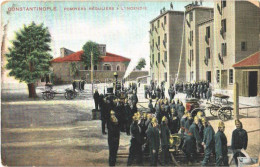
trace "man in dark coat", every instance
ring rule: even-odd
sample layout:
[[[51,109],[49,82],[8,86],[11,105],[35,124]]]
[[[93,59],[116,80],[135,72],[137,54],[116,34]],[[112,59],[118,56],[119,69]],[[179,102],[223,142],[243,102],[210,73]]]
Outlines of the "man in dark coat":
[[[136,156],[137,162],[140,166],[142,163],[142,148],[141,133],[141,129],[138,124],[138,117],[139,116],[135,115],[133,117],[133,124],[132,122],[130,130],[131,132],[131,144],[129,150],[129,155],[128,159],[127,166],[131,166],[134,159]]]
[[[185,144],[186,144],[185,148],[185,153],[189,163],[195,160],[197,152],[196,153],[196,148],[197,144],[201,144],[202,140],[200,137],[198,129],[198,123],[199,121],[197,117],[196,118],[195,116],[194,121],[190,127],[189,130],[188,134],[185,140]]]
[[[169,128],[171,132],[171,134],[179,133],[178,132],[180,128],[180,121],[178,117],[177,118],[177,114],[175,110],[173,109],[171,109],[171,116],[169,122]]]
[[[179,120],[181,119],[184,114],[185,108],[183,105],[184,104],[180,101],[178,106],[177,107],[177,112]]]
[[[158,154],[160,145],[160,141],[159,130],[157,126],[158,126],[157,121],[158,120],[154,117],[151,122],[152,122],[150,127],[148,128],[146,134],[147,132],[147,137],[149,144],[150,161],[150,166],[157,166]]]
[[[98,106],[99,96],[98,90],[96,88],[94,95],[93,96],[95,104],[95,110],[98,110]]]
[[[138,102],[138,98],[136,92],[137,91],[133,91],[133,95],[131,97],[131,101],[134,106],[136,106],[136,105]]]
[[[205,128],[204,129],[204,133],[202,145],[204,146],[204,158],[201,165],[204,166],[206,166],[207,165],[210,158],[210,155],[214,152],[215,142],[214,138],[215,136],[215,132],[214,130],[206,118],[207,117],[202,117],[202,124],[203,124]]]
[[[105,103],[103,94],[100,94],[99,99],[99,103],[98,101],[100,112],[101,110],[101,115],[102,129],[102,134],[104,135],[106,134],[105,130],[105,126],[107,123],[107,117],[105,105],[106,105]]]
[[[161,132],[160,137],[161,135],[161,143],[162,153],[161,160],[162,166],[166,165],[167,167],[169,164],[169,145],[170,131],[167,124],[167,118],[164,116],[162,119]]]
[[[156,90],[156,97],[160,99],[161,97],[161,88],[160,90],[159,85]]]
[[[150,97],[148,107],[150,112],[154,114],[155,112],[155,110],[152,103],[152,99]]]
[[[147,99],[147,95],[149,94],[149,90],[148,87],[145,87],[145,99]]]
[[[225,134],[224,133],[225,127],[224,122],[220,121],[218,125],[218,131],[215,135],[215,145],[216,161],[216,166],[228,166],[228,159],[227,152],[228,154],[227,143],[227,139]]]
[[[118,119],[118,123],[120,127],[121,132],[125,132],[125,126],[126,120],[124,119],[126,119],[124,107],[123,103],[119,100],[121,99],[116,99],[115,101],[116,105],[115,110],[115,114]]]
[[[118,149],[119,145],[120,135],[120,129],[117,118],[116,117],[113,111],[112,111],[110,119],[108,126],[108,137],[109,155],[109,166],[115,166],[117,154]]]
[[[125,99],[124,110],[125,108],[126,123],[126,131],[127,135],[130,135],[130,127],[132,123],[132,118],[134,114],[133,114],[127,99]]]
[[[238,162],[237,157],[242,156],[242,153],[239,151],[242,149],[246,150],[247,148],[248,140],[248,136],[246,130],[243,129],[242,122],[239,120],[235,120],[236,129],[232,132],[231,147],[233,151],[234,155],[233,159],[234,158],[237,166],[238,164]]]

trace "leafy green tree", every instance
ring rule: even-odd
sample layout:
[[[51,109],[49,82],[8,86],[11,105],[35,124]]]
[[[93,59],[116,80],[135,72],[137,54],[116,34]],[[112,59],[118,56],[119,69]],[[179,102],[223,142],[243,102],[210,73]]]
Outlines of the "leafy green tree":
[[[83,50],[84,52],[82,56],[82,58],[84,65],[89,66],[91,66],[91,51],[93,54],[93,62],[95,66],[98,63],[100,54],[99,47],[100,46],[96,43],[92,41],[88,41],[88,43],[87,41],[83,47]]]
[[[78,65],[74,62],[70,63],[70,71],[71,77],[72,75],[75,80],[75,77],[79,75],[79,69]]]
[[[136,67],[136,69],[140,70],[146,66],[146,62],[144,58],[140,58],[140,59]]]
[[[33,98],[37,97],[35,89],[35,84],[40,78],[44,76],[50,72],[50,62],[53,57],[49,54],[50,48],[51,36],[47,27],[44,27],[43,24],[37,25],[33,22],[28,25],[24,25],[24,27],[17,32],[15,32],[16,38],[12,41],[12,47],[8,48],[9,52],[6,55],[8,63],[7,62],[6,68],[10,70],[9,75],[14,77],[21,82],[27,83],[28,87],[29,94],[29,98]]]

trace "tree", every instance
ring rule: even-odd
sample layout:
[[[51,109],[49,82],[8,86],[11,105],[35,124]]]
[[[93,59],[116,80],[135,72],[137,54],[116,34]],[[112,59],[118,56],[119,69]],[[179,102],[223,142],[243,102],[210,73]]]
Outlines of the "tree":
[[[136,69],[140,70],[145,67],[146,63],[146,62],[144,58],[140,58],[140,59],[136,67]]]
[[[99,47],[100,46],[96,43],[92,41],[88,41],[88,43],[87,41],[83,47],[83,50],[84,52],[82,56],[82,60],[84,64],[84,65],[89,66],[91,66],[91,51],[93,54],[93,62],[95,66],[98,63],[100,54]]]
[[[28,87],[29,94],[29,98],[33,98],[37,97],[35,89],[35,84],[40,78],[44,76],[50,72],[50,63],[52,56],[47,52],[51,51],[49,44],[51,41],[51,36],[47,27],[44,27],[43,24],[37,25],[33,22],[29,25],[24,25],[22,29],[15,33],[15,38],[12,42],[12,47],[8,48],[9,52],[6,55],[7,59],[7,63],[6,68],[10,70],[9,76],[13,76],[21,82],[27,83]]]
[[[71,77],[72,75],[75,80],[75,77],[79,75],[79,68],[75,62],[71,62],[73,63],[70,63],[70,69]]]

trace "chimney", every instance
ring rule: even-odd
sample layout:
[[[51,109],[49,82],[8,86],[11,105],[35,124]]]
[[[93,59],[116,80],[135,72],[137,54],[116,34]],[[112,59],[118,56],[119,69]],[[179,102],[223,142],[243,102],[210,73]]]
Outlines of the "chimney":
[[[104,56],[106,55],[106,44],[99,44],[99,50],[101,55]]]
[[[64,57],[69,55],[73,53],[74,53],[74,52],[70,50],[63,47],[64,48],[60,48],[60,57]]]

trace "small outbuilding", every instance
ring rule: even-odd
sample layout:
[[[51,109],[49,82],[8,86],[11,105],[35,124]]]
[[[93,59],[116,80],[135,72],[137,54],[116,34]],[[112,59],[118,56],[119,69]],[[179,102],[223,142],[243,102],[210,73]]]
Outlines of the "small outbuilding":
[[[238,83],[239,87],[239,95],[247,97],[260,96],[260,76],[259,78],[260,72],[260,51],[257,52],[240,61],[233,65],[233,66],[235,70],[235,81]]]

